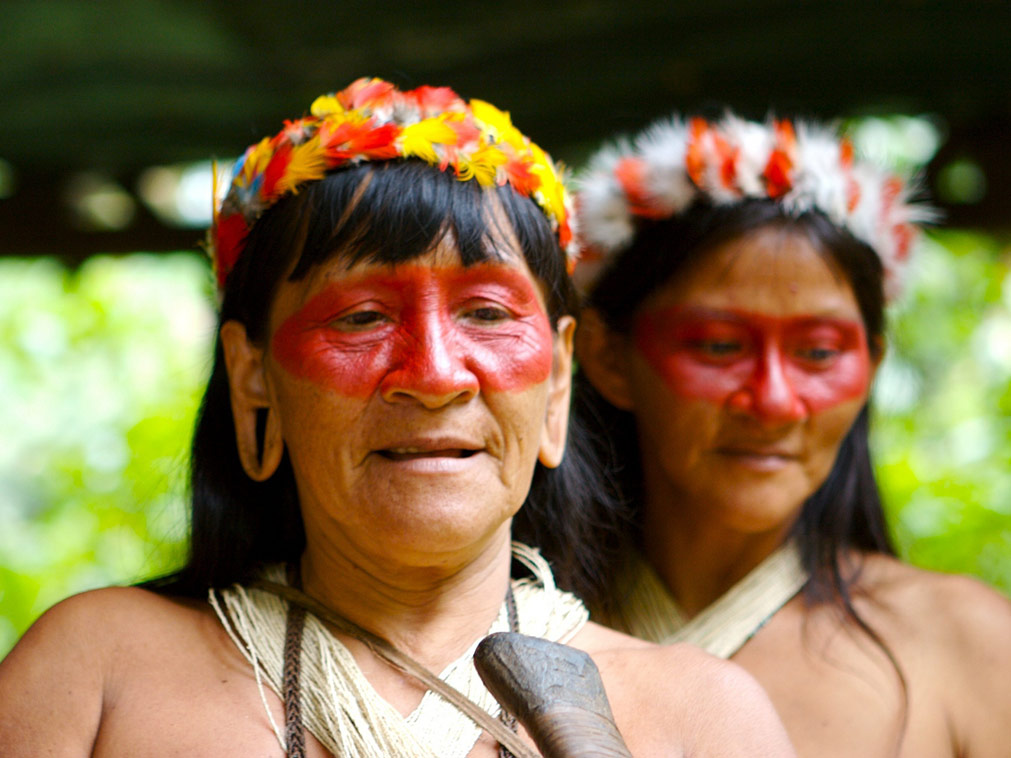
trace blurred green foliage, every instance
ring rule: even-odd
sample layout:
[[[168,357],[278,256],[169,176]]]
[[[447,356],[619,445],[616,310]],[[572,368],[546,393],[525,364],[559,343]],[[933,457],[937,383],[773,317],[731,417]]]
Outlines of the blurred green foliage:
[[[187,447],[195,412],[209,369],[214,322],[212,286],[205,261],[192,254],[95,258],[74,272],[51,260],[0,261],[0,578],[0,654],[49,605],[74,592],[111,583],[128,583],[172,569],[184,556]],[[879,475],[899,549],[913,563],[938,570],[973,573],[1011,594],[1011,325],[1011,286],[1007,251],[987,235],[948,231],[934,233],[916,260],[905,297],[893,312],[889,350],[876,382],[874,447]]]
[[[209,370],[209,343],[215,327],[208,265],[196,255],[138,255],[122,258],[98,257],[72,272],[52,260],[0,261],[0,514],[0,654],[5,653],[28,624],[47,607],[71,593],[112,583],[128,583],[170,569],[182,560],[186,527],[185,490],[188,441],[201,391]]]
[[[950,230],[934,232],[913,261],[907,290],[892,314],[888,354],[876,380],[873,455],[899,553],[917,565],[948,572],[972,573],[1011,594],[1011,373],[1011,283],[1009,249],[985,235]]]

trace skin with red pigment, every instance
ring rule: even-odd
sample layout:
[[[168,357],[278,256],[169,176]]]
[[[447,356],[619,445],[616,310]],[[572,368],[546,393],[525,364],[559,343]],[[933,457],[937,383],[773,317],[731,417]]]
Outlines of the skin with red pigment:
[[[497,391],[521,390],[548,379],[552,364],[552,332],[529,278],[515,270],[492,264],[435,268],[411,264],[362,275],[327,287],[281,325],[271,342],[276,359],[289,372],[345,396],[362,397],[403,384],[424,387],[438,395],[458,386],[483,387]]]
[[[242,324],[231,320],[221,327],[237,441],[247,447],[264,412],[263,458],[281,442],[294,475],[307,543],[300,563],[303,589],[316,600],[380,636],[433,672],[442,671],[486,634],[499,615],[510,577],[511,520],[528,495],[536,463],[557,467],[564,449],[570,396],[574,319],[566,314],[548,329],[542,290],[512,235],[498,243],[499,260],[487,266],[464,267],[452,242],[445,240],[407,267],[333,259],[311,269],[303,279],[281,281],[271,306],[266,343],[250,340]],[[153,758],[171,755],[284,757],[270,722],[284,723],[284,703],[259,685],[252,668],[206,603],[183,602],[136,588],[114,588],[76,597],[49,613],[0,665],[0,756],[75,756]],[[566,641],[594,657],[618,726],[634,756],[788,757],[793,754],[764,692],[739,669],[687,646],[657,648],[589,623]],[[406,717],[427,693],[419,682],[381,660],[365,643],[334,631],[378,698]],[[485,733],[468,753],[469,758],[496,758],[500,747]],[[307,732],[306,758],[323,758],[330,753]],[[521,616],[521,631],[537,632],[537,619]]]
[[[551,329],[541,288],[516,247],[503,245],[499,260],[465,266],[449,240],[411,262],[397,265],[364,261],[350,266],[338,258],[313,270],[304,280],[282,283],[271,310],[269,338],[263,356],[266,399],[280,425],[284,448],[295,474],[311,555],[354,555],[353,564],[397,573],[392,562],[436,566],[467,559],[508,533],[508,520],[523,502],[538,458],[565,441],[548,442],[546,426],[566,401],[552,390],[565,377],[562,325]],[[330,535],[326,545],[312,543],[322,534]]]
[[[870,364],[865,331],[861,322],[800,314],[783,318],[754,312],[673,306],[642,312],[635,323],[634,344],[672,391],[688,399],[702,399],[768,418],[799,419],[864,395],[869,385]]]
[[[769,228],[730,241],[706,252],[644,300],[633,319],[631,335],[616,337],[609,350],[625,391],[613,401],[636,414],[647,496],[645,536],[657,536],[657,551],[688,550],[670,540],[713,541],[714,533],[754,542],[757,554],[775,546],[792,524],[801,504],[826,478],[843,439],[866,400],[877,359],[870,348],[856,298],[844,276],[805,237]]]
[[[809,496],[826,482],[843,440],[865,403],[881,352],[876,336],[866,336],[857,299],[847,277],[807,235],[788,228],[766,226],[696,253],[692,261],[645,299],[633,317],[631,334],[609,332],[596,314],[585,314],[579,337],[579,361],[589,377],[610,402],[635,414],[643,473],[642,549],[648,562],[689,618],[701,613],[784,542]],[[813,605],[801,592],[770,617],[731,659],[757,678],[771,697],[801,758],[995,758],[1008,755],[1008,728],[1011,711],[1007,671],[1011,670],[1011,605],[1001,596],[971,579],[923,572],[886,556],[845,551],[838,556],[854,608],[883,646],[877,646],[830,602]],[[830,497],[846,484],[828,481]]]

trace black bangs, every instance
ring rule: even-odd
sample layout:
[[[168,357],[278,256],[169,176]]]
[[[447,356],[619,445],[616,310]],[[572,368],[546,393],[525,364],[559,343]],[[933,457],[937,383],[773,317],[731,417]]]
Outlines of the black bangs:
[[[498,258],[503,239],[508,239],[510,231],[494,228],[493,211],[488,196],[476,181],[460,181],[452,173],[436,170],[420,161],[405,161],[366,165],[337,172],[305,188],[308,216],[314,219],[308,231],[300,258],[290,277],[293,281],[302,278],[313,268],[339,254],[350,266],[363,262],[396,264],[412,260],[432,250],[447,234],[451,235],[465,265]]]

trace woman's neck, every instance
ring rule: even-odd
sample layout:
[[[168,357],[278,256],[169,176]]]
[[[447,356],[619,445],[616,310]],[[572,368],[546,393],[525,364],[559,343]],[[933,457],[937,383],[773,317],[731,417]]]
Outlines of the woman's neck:
[[[391,562],[388,555],[376,558],[343,545],[338,549],[334,542],[319,538],[309,540],[301,561],[302,581],[305,592],[335,611],[381,637],[431,670],[437,672],[460,655],[477,639],[486,634],[499,612],[508,587],[510,567],[509,525],[505,524],[483,549],[471,554],[444,556],[419,566]]]
[[[647,560],[664,583],[686,616],[693,617],[720,597],[776,550],[788,536],[790,525],[784,524],[768,531],[756,532],[740,531],[708,516],[705,503],[695,507],[680,494],[671,492],[659,493],[652,487],[652,497],[648,496],[643,510],[643,550]]]

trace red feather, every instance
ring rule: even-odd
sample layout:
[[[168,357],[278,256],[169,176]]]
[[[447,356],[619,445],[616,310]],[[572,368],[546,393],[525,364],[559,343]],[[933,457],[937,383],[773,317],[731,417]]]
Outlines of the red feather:
[[[704,178],[705,158],[703,152],[702,141],[710,129],[709,125],[703,118],[693,118],[690,122],[690,140],[687,146],[685,160],[687,173],[696,186],[703,187]]]
[[[335,166],[355,157],[364,157],[376,160],[384,160],[396,158],[398,154],[395,141],[401,129],[393,123],[374,128],[370,120],[359,124],[348,121],[342,122],[334,126],[328,121],[323,122],[318,133],[321,145],[324,149],[328,159]]]
[[[363,77],[357,80],[337,95],[339,101],[345,109],[360,109],[365,106],[375,106],[390,98],[395,89],[393,84],[380,79]]]
[[[422,113],[423,118],[452,111],[461,111],[465,108],[465,104],[451,88],[445,87],[433,87],[425,85],[403,94],[415,101]]]
[[[214,239],[215,267],[219,288],[223,288],[226,279],[239,257],[248,231],[245,220],[241,214],[236,213],[220,217],[214,229]]]
[[[840,142],[840,162],[844,168],[850,168],[852,165],[854,157],[854,149],[851,141],[843,137]]]
[[[721,159],[720,170],[720,180],[724,187],[728,189],[734,189],[734,184],[736,179],[737,159],[740,151],[740,147],[732,147],[726,139],[717,133],[714,137],[714,142],[717,152]]]
[[[540,186],[540,179],[530,171],[531,163],[515,156],[511,156],[503,166],[506,179],[513,188],[521,194],[529,196]]]
[[[563,249],[567,248],[572,240],[572,234],[570,225],[567,217],[560,222],[558,229],[559,244]],[[567,262],[568,273],[572,275],[575,265],[575,260],[570,258]]]
[[[847,211],[851,213],[856,209],[861,199],[861,190],[859,184],[851,177],[847,177]]]
[[[472,142],[476,142],[480,136],[480,129],[472,121],[456,120],[448,117],[443,123],[450,128],[457,134],[457,145],[466,145]]]
[[[651,204],[646,190],[644,178],[646,165],[642,159],[633,157],[626,157],[619,161],[615,168],[614,172],[628,200],[630,208],[633,214],[648,218],[663,218],[667,214]]]
[[[790,155],[782,149],[778,148],[771,152],[769,159],[763,173],[766,183],[766,189],[769,197],[774,199],[780,197],[790,190],[792,183],[792,177],[793,161]]]
[[[265,168],[259,194],[264,200],[272,200],[276,195],[276,185],[283,176],[292,157],[292,145],[285,141],[277,150]]]

